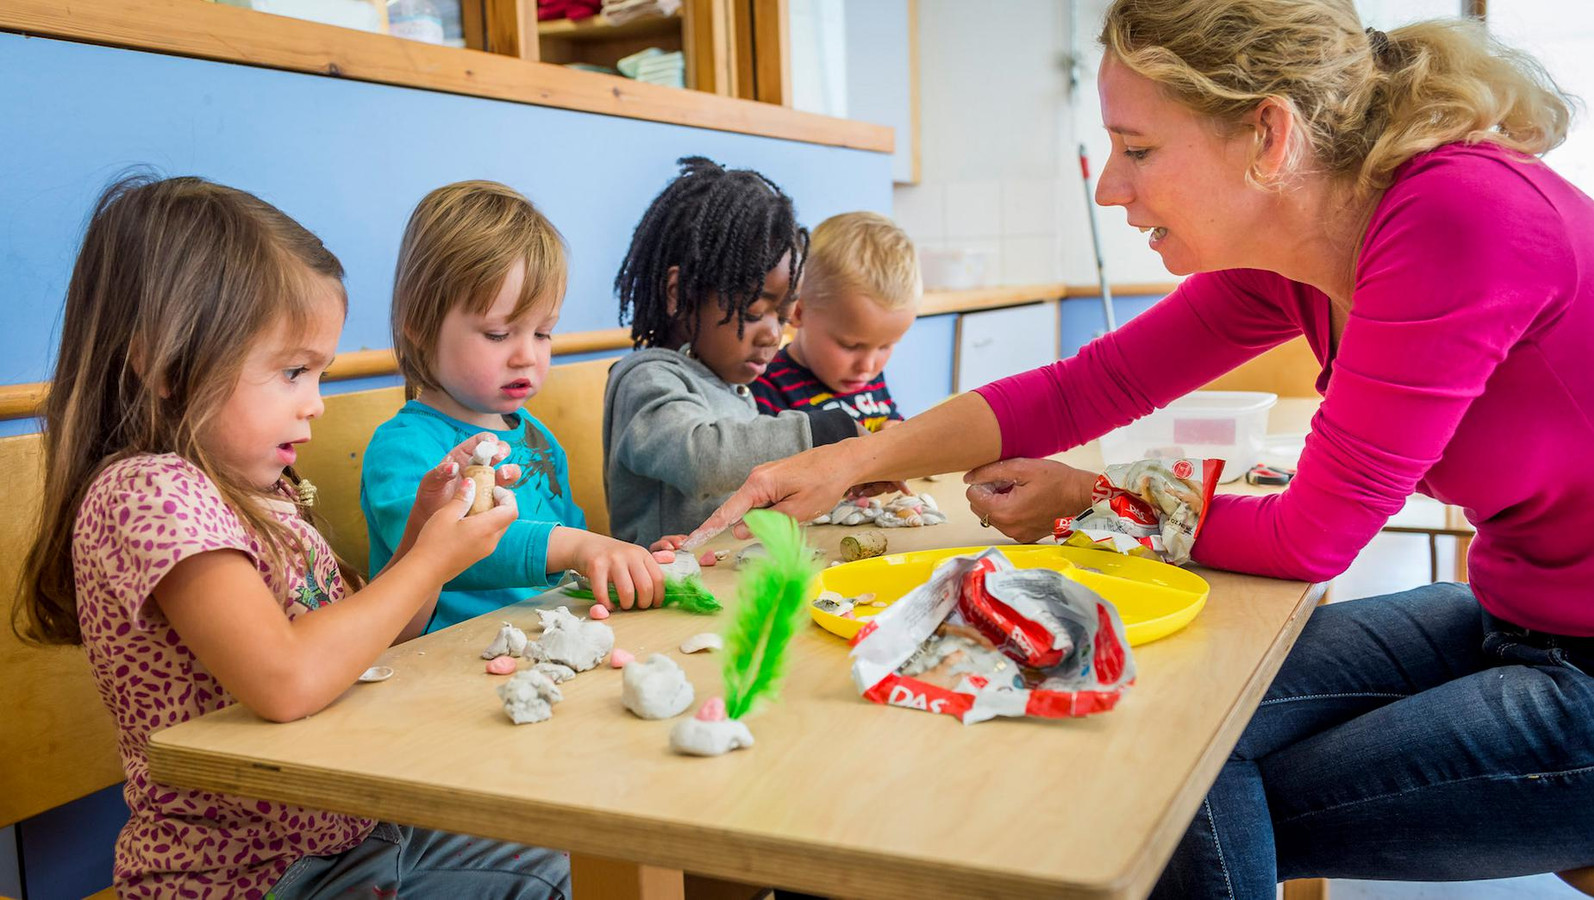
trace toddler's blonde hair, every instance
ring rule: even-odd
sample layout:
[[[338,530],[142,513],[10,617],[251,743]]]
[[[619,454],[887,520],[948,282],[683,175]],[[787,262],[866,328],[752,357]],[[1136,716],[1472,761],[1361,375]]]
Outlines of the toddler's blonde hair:
[[[915,248],[907,234],[888,217],[872,212],[861,211],[841,214],[828,218],[813,230],[800,295],[806,305],[821,305],[834,298],[850,292],[863,292],[887,310],[916,309],[922,296],[922,282]]]
[[[518,318],[539,305],[561,302],[567,286],[566,251],[562,235],[528,199],[508,186],[496,182],[475,180],[450,184],[430,192],[413,211],[404,234],[396,270],[391,319],[394,352],[410,399],[424,390],[440,390],[434,375],[436,343],[445,316],[457,306],[479,315],[488,311],[515,261],[524,262],[525,279],[511,318]]]

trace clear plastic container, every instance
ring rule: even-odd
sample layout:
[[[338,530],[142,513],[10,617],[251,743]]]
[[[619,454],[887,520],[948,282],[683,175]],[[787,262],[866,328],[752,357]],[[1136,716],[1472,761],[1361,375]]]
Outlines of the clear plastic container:
[[[1274,393],[1227,391],[1197,391],[1175,401],[1165,408],[1103,436],[1099,443],[1106,465],[1122,464],[1150,458],[1218,458],[1227,461],[1220,481],[1231,482],[1239,479],[1260,460],[1264,450],[1269,411],[1279,399]]]

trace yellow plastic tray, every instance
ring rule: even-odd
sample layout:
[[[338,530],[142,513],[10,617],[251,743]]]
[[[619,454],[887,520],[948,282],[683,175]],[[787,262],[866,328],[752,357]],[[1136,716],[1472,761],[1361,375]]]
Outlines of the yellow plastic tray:
[[[1202,577],[1165,563],[1093,549],[1051,545],[1013,545],[998,548],[1017,568],[1049,568],[1089,587],[1113,603],[1125,624],[1130,645],[1145,644],[1176,632],[1189,624],[1204,607],[1210,588]],[[889,605],[928,580],[933,568],[946,558],[980,553],[985,547],[965,547],[891,554],[824,569],[815,579],[810,601],[826,589],[851,598],[870,591]],[[809,602],[808,611],[819,626],[850,641],[861,627],[862,621],[886,608],[861,606],[854,611],[857,618],[847,618],[820,611]]]

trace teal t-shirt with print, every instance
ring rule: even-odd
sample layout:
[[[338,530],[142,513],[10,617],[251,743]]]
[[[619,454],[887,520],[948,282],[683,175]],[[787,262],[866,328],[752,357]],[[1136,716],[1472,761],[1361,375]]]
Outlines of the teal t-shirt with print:
[[[512,449],[505,462],[519,464],[523,478],[514,488],[519,514],[493,553],[445,585],[426,631],[430,632],[500,608],[551,587],[563,573],[547,573],[548,538],[555,526],[586,529],[584,514],[571,497],[567,457],[550,430],[522,410],[515,427],[493,432]],[[417,400],[411,400],[391,419],[379,426],[366,450],[361,476],[361,505],[369,532],[369,572],[374,575],[387,564],[402,537],[420,480],[452,447],[485,430],[448,416]]]

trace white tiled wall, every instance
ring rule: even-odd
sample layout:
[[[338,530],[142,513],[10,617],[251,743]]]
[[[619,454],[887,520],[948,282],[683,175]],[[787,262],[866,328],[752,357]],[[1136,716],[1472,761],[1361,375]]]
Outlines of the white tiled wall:
[[[1082,62],[1080,88],[1070,97],[1065,61],[1070,51],[1070,22],[1066,0],[1002,0],[998,3],[969,3],[964,0],[918,0],[921,131],[921,183],[895,188],[894,214],[917,243],[928,248],[994,251],[993,284],[1016,284],[1058,280],[1087,284],[1096,281],[1085,198],[1075,151],[1081,138],[1088,145],[1093,175],[1100,171],[1110,146],[1100,123],[1095,74],[1101,56],[1094,42],[1109,0],[1077,0]],[[1564,20],[1588,22],[1594,13],[1590,0],[1498,0],[1489,6],[1498,30],[1547,54],[1562,76],[1587,93],[1591,68],[1570,52],[1535,26],[1551,5]],[[1128,226],[1122,210],[1096,208],[1109,277],[1114,283],[1172,281],[1140,232]],[[1459,13],[1462,0],[1358,0],[1366,22],[1388,29],[1413,19]],[[1594,171],[1594,165],[1570,159],[1594,140],[1587,131],[1577,134],[1556,162],[1575,177]],[[1586,42],[1586,28],[1572,30]]]
[[[1068,5],[1058,0],[1005,0],[996,6],[947,0],[920,0],[918,10],[921,114],[921,183],[895,189],[894,216],[923,248],[991,251],[993,265],[989,280],[995,284],[1023,284],[1058,281],[1089,282],[1095,278],[1073,136],[1065,62],[1068,51]],[[1111,240],[1129,247],[1111,277],[1116,281],[1160,281],[1168,278],[1152,256],[1149,270],[1142,238],[1110,212],[1101,221]],[[1106,0],[1084,0],[1081,30],[1092,35]],[[1079,94],[1094,109],[1094,84],[1087,80]],[[1137,242],[1141,258],[1133,258]]]

